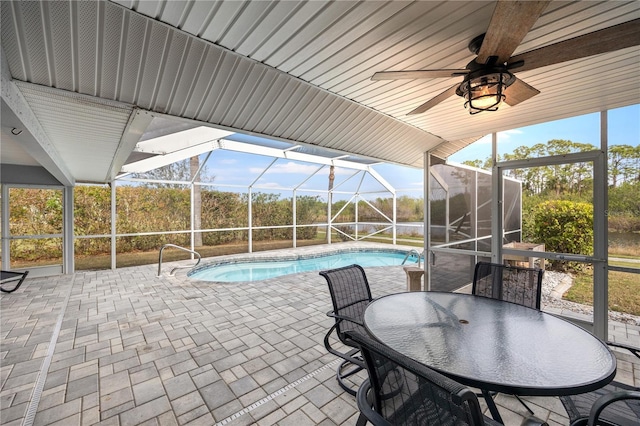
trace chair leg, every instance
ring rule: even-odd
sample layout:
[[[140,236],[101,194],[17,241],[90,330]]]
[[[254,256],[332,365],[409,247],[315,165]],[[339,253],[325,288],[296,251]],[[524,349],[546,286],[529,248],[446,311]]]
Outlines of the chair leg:
[[[535,414],[531,408],[527,405],[525,401],[521,399],[518,395],[513,395],[523,406],[529,413],[530,415],[534,415]],[[492,398],[498,393],[490,391],[492,392],[488,392],[489,396]],[[484,392],[481,393],[476,393],[477,397],[486,396]]]
[[[531,415],[534,415],[534,413],[532,409],[517,395],[514,395],[517,399],[526,409]]]
[[[330,343],[330,337],[337,327],[335,323],[325,336],[324,340],[324,344],[327,351],[343,359],[344,360],[337,369],[336,378],[341,388],[350,394],[355,396],[357,392],[343,380],[357,373],[365,368],[364,361],[359,354],[359,348],[354,348],[345,353],[340,352],[333,348]],[[352,370],[348,368],[353,367]]]
[[[357,420],[356,425],[357,426],[365,426],[367,422],[367,418],[362,414],[360,414]]]
[[[339,384],[341,388],[350,394],[355,396],[357,392],[357,389],[355,390],[346,383],[344,380],[364,369],[362,367],[347,360],[346,360],[341,363],[337,369],[336,377]]]
[[[490,391],[482,389],[482,395],[487,404],[490,413],[492,418],[499,423],[505,424],[503,421],[495,401],[494,401]]]

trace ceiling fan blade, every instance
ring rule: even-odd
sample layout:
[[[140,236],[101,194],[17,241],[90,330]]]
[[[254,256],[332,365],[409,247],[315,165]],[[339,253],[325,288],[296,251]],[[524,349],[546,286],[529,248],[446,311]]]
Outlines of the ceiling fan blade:
[[[445,78],[458,76],[467,74],[470,71],[466,69],[441,69],[439,70],[425,70],[403,71],[396,71],[376,72],[371,78],[371,80],[388,80],[411,79],[436,78]]]
[[[438,95],[426,102],[422,104],[407,114],[408,115],[414,115],[423,113],[452,96],[456,93],[456,90],[459,85],[459,82],[453,86]]]
[[[540,91],[534,88],[520,79],[516,78],[515,82],[508,87],[506,89],[504,93],[506,98],[505,101],[508,105],[513,106],[518,104],[540,93]]]
[[[511,56],[538,19],[547,6],[550,1],[512,1],[508,0],[504,1],[498,1],[477,57],[476,62],[480,64],[486,64],[490,57],[497,57],[497,63],[502,64],[508,61]]]
[[[629,47],[640,45],[640,18],[627,22],[546,46],[514,56],[509,60],[509,64],[519,61],[525,61],[522,66],[515,68],[518,72],[530,70],[567,61],[609,52]]]

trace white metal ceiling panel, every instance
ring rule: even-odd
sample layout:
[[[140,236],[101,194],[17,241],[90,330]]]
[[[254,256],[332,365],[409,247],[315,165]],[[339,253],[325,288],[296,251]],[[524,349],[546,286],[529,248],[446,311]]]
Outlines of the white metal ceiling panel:
[[[104,18],[104,5],[99,2],[70,2],[75,13],[72,14],[73,18],[66,22],[62,20],[62,25],[67,25],[69,31],[75,35],[71,45],[75,45],[72,54],[68,59],[74,64],[74,68],[78,70],[77,84],[76,91],[96,97],[99,93],[99,87],[96,83],[100,75],[98,65],[98,59],[103,51],[103,47],[99,40],[101,33],[100,29],[105,29],[100,23]],[[49,12],[60,6],[56,3],[49,3]],[[46,40],[48,34],[42,30],[38,35]],[[26,81],[40,83],[39,79],[31,77]],[[32,58],[34,56],[29,50],[28,57]],[[56,17],[61,15],[55,14]]]
[[[352,1],[342,1],[340,2],[307,2],[299,12],[289,17],[280,27],[277,32],[256,51],[254,58],[271,66],[281,69],[282,64],[293,57],[300,54],[307,56],[315,52],[311,43],[317,39],[322,39],[332,32],[336,32],[335,26],[341,21],[342,17],[353,12],[355,5]]]
[[[461,98],[454,96],[420,116],[406,116],[413,108],[460,82],[461,78],[390,81],[370,81],[374,71],[464,67],[474,56],[466,47],[472,38],[486,31],[494,9],[495,1],[240,1],[100,0],[88,2],[62,1],[2,2],[2,48],[13,79],[91,96],[102,100],[123,102],[147,110],[210,123],[215,126],[352,153],[398,163],[421,166],[424,151],[437,147],[438,153],[450,153],[485,134],[600,110],[638,103],[639,48],[537,69],[516,75],[543,92],[514,107],[502,107],[498,112],[468,115]],[[553,1],[515,51],[519,53],[640,17],[640,1],[601,1],[575,2]]]

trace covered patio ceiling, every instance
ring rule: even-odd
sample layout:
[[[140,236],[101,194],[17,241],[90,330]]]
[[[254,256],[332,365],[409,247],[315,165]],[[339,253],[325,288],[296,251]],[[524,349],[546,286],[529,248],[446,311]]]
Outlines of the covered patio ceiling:
[[[444,158],[489,133],[630,105],[640,102],[640,37],[636,29],[633,46],[516,73],[518,78],[541,92],[516,106],[502,106],[498,111],[469,115],[462,98],[453,95],[421,115],[406,114],[461,81],[462,77],[377,81],[370,80],[375,71],[462,68],[476,56],[466,48],[470,40],[487,31],[496,1],[338,1],[111,1],[88,1],[2,1],[2,132],[1,157],[3,168],[2,181],[25,167],[42,168],[61,184],[72,185],[76,182],[109,182],[121,172],[124,165],[141,158],[134,148],[146,131],[160,135],[206,124],[230,132],[259,136],[398,164],[421,167],[425,150]],[[514,51],[514,55],[640,18],[640,1],[551,1]],[[148,128],[154,118],[176,118],[164,129]]]

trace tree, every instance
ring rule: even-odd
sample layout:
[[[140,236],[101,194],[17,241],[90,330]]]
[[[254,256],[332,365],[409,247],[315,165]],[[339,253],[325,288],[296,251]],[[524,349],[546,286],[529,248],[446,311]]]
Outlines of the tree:
[[[640,145],[633,147],[629,145],[616,145],[609,148],[609,171],[612,187],[616,187],[623,182],[640,181]]]
[[[141,185],[150,188],[165,188],[184,189],[196,182],[201,182],[205,180],[212,183],[215,177],[208,174],[204,164],[201,169],[199,156],[193,156],[193,157],[142,173],[133,175],[137,178],[148,180]],[[198,231],[202,229],[201,225],[202,221],[202,189],[200,184],[194,186],[194,194],[193,205],[194,211],[193,224],[194,230]],[[202,235],[201,231],[194,234],[194,246],[199,247],[203,245]]]
[[[186,184],[190,183],[190,160],[186,159],[142,173],[136,173],[132,176],[133,178],[147,180],[141,185],[150,188],[169,188],[184,189]]]
[[[491,168],[489,164],[490,159],[486,159],[484,162],[481,160],[477,159],[475,160],[464,160],[462,164],[473,167],[488,170]]]
[[[593,248],[593,205],[585,203],[578,203],[561,200],[554,200],[541,203],[533,210],[534,226],[534,238],[536,242],[544,243],[546,251],[561,253],[591,255]],[[552,266],[564,269],[578,266],[566,261],[550,260]]]

